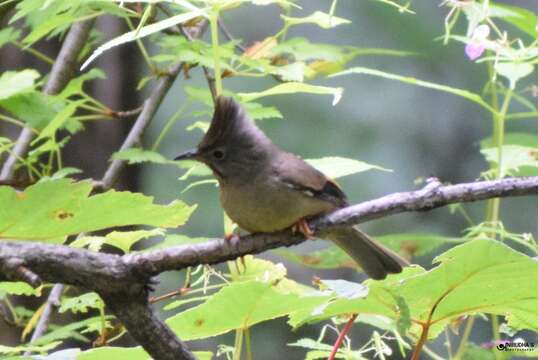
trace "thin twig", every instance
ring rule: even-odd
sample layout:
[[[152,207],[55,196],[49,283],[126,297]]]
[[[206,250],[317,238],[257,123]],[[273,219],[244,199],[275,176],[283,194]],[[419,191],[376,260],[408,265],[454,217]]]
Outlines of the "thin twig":
[[[53,95],[59,93],[72,78],[77,66],[78,55],[86,43],[89,34],[94,22],[94,19],[79,22],[74,24],[69,31],[63,43],[58,56],[55,61],[48,81],[43,90],[45,94]],[[35,135],[30,127],[25,127],[20,133],[12,152],[3,165],[0,175],[0,180],[12,180],[15,173],[15,167],[17,160],[24,157],[28,151],[31,142]]]
[[[218,21],[218,25],[220,29],[228,41],[234,41],[235,39],[234,37],[231,33],[227,28],[222,19],[223,18],[219,18]],[[235,45],[236,49],[242,53],[246,52],[246,48],[238,43],[239,44]]]

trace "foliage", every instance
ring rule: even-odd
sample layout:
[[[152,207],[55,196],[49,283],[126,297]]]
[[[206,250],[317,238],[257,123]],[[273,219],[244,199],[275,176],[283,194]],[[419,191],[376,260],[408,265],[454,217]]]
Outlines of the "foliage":
[[[138,91],[147,87],[181,62],[183,75],[203,70],[214,90],[237,98],[256,121],[284,117],[278,109],[254,101],[270,96],[305,94],[331,96],[334,107],[345,94],[338,81],[363,74],[461,97],[485,111],[475,117],[491,117],[492,135],[481,142],[480,151],[489,167],[475,176],[492,179],[538,173],[538,136],[506,129],[518,119],[538,119],[538,110],[528,94],[536,93],[536,65],[538,61],[538,13],[495,1],[440,1],[445,13],[443,44],[461,48],[476,68],[484,67],[488,73],[482,92],[365,66],[360,62],[364,56],[391,57],[415,56],[413,51],[318,43],[295,35],[289,30],[307,25],[334,32],[352,22],[338,15],[338,1],[330,1],[330,9],[302,10],[300,0],[180,0],[176,1],[8,0],[15,8],[9,14],[9,25],[0,31],[0,47],[12,45],[47,63],[55,61],[39,51],[38,44],[48,39],[64,39],[66,30],[77,21],[112,16],[124,21],[131,30],[106,41],[92,36],[81,55],[83,74],[74,78],[56,95],[45,90],[48,77],[34,69],[11,70],[0,73],[0,121],[31,130],[33,137],[28,154],[17,159],[17,170],[31,185],[22,190],[8,184],[0,187],[0,239],[64,243],[98,252],[109,246],[123,253],[193,243],[205,240],[166,232],[185,224],[197,207],[178,200],[166,205],[155,204],[152,197],[135,192],[108,190],[94,194],[95,181],[74,179],[79,170],[63,166],[64,147],[92,121],[117,119],[121,116],[84,90],[89,82],[105,81],[105,74],[98,68],[89,69],[97,58],[106,57],[109,50],[135,41],[147,66],[147,75],[139,79]],[[492,341],[500,339],[500,329],[538,331],[538,291],[532,285],[538,276],[538,262],[506,245],[514,243],[537,255],[538,247],[531,234],[514,234],[505,229],[499,214],[500,200],[489,201],[484,220],[472,219],[466,235],[454,237],[419,233],[388,234],[377,237],[382,243],[409,258],[431,254],[436,248],[454,246],[437,257],[431,271],[415,265],[382,281],[367,280],[360,284],[343,280],[314,279],[314,285],[304,285],[290,278],[284,265],[247,256],[241,261],[228,263],[227,271],[205,266],[187,270],[184,296],[165,305],[167,323],[183,340],[204,339],[235,331],[235,346],[222,346],[218,351],[229,358],[241,359],[244,341],[248,358],[257,351],[248,344],[249,333],[254,325],[285,316],[292,328],[324,322],[319,339],[304,338],[288,345],[305,349],[307,359],[325,359],[333,349],[325,335],[357,313],[356,326],[367,324],[376,328],[369,340],[359,346],[347,337],[335,356],[340,359],[385,358],[397,351],[406,357],[412,348],[417,359],[427,341],[468,319],[454,358],[491,358],[493,353],[469,341],[474,317],[487,314],[492,326]],[[33,344],[23,340],[18,346],[0,346],[0,355],[17,356],[28,352],[41,354],[38,359],[148,359],[147,353],[141,347],[123,348],[109,345],[126,333],[117,319],[107,314],[104,302],[95,292],[62,295],[59,313],[84,314],[86,318],[54,326]],[[185,83],[185,101],[165,124],[153,146],[130,147],[114,153],[110,159],[133,165],[175,166],[186,170],[180,180],[189,182],[185,190],[214,183],[206,166],[175,162],[159,152],[159,145],[179,119],[190,116],[196,119],[185,131],[206,130],[212,109],[212,91]],[[240,7],[257,6],[264,10],[271,5],[280,9],[281,29],[246,47],[240,39],[219,40],[219,19]],[[6,320],[30,333],[42,314],[43,306],[36,310],[11,305],[13,296],[41,296],[44,287],[34,289],[22,282],[0,282],[0,299]],[[295,250],[281,249],[275,253],[289,261],[315,269],[356,267],[342,251],[332,247],[300,255]],[[384,166],[373,165],[354,159],[330,156],[307,161],[334,179],[373,169],[388,171]],[[223,79],[271,78],[272,85],[255,91],[234,93],[224,88]],[[404,16],[417,16],[410,1],[377,0],[380,5],[396,9]],[[211,37],[207,40],[184,34],[207,21]],[[14,154],[16,140],[1,136],[0,155]],[[78,340],[80,348],[59,350],[67,341]],[[143,239],[165,238],[157,246],[147,247]],[[201,359],[211,359],[214,351],[195,353]],[[464,207],[459,204],[455,209],[469,219]],[[524,111],[514,112],[516,102]]]

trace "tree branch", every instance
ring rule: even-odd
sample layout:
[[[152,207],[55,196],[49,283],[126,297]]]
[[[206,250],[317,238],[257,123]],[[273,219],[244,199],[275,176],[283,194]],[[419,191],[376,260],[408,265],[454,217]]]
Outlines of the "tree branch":
[[[169,68],[166,75],[160,78],[159,82],[148,99],[146,99],[143,105],[142,110],[121,147],[120,151],[128,149],[134,146],[140,140],[143,133],[153,118],[159,106],[168,92],[174,81],[183,68],[183,63],[178,63]],[[121,171],[125,165],[125,161],[116,159],[112,161],[105,173],[102,180],[97,185],[100,190],[106,190],[112,187],[117,180]],[[189,34],[189,38],[201,36],[206,26],[206,21],[202,21],[200,25],[194,29],[194,35]]]
[[[43,90],[45,94],[53,95],[59,93],[72,78],[78,64],[77,59],[80,52],[86,43],[89,34],[95,19],[88,20],[76,23],[72,26],[68,33],[52,68],[49,79]],[[25,127],[19,135],[12,151],[3,165],[0,175],[0,181],[6,181],[13,180],[17,161],[25,156],[28,150],[34,135],[30,127]]]
[[[192,355],[182,343],[153,312],[147,300],[147,284],[152,277],[164,271],[180,270],[190,266],[219,263],[249,254],[254,254],[278,247],[295,245],[305,241],[304,237],[292,234],[289,230],[275,233],[250,235],[230,240],[218,239],[191,245],[185,245],[121,256],[62,246],[30,242],[0,241],[0,280],[16,280],[29,281],[34,275],[45,281],[75,285],[98,292],[112,311],[123,323],[136,340],[156,359],[193,359]],[[347,207],[312,220],[309,224],[318,236],[342,226],[349,226],[398,213],[407,212],[427,211],[454,203],[471,202],[500,197],[538,195],[538,177],[528,177],[476,182],[444,186],[435,179],[430,180],[427,186],[420,190],[393,194]]]

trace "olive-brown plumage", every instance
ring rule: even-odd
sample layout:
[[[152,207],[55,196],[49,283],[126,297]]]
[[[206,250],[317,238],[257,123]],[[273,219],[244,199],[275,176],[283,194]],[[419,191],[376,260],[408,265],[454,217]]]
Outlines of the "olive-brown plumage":
[[[297,156],[282,150],[272,143],[247,115],[240,105],[231,98],[219,96],[216,100],[216,107],[210,127],[196,149],[180,155],[176,159],[193,159],[203,162],[211,168],[220,185],[220,198],[222,205],[228,216],[242,228],[250,232],[272,232],[289,228],[302,221],[317,215],[329,212],[347,205],[346,196],[336,183]],[[389,273],[400,273],[407,262],[398,255],[379,244],[355,227],[349,227],[332,231],[325,236],[333,241],[354,259],[371,278],[382,279]]]

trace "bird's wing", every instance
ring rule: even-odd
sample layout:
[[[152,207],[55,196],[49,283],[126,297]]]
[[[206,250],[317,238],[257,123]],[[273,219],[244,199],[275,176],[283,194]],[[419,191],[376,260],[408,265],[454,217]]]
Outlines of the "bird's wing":
[[[345,194],[334,180],[329,178],[306,162],[300,158],[290,153],[281,152],[277,158],[277,162],[274,167],[278,178],[288,186],[304,193],[305,195],[318,198],[332,203],[338,207],[343,207],[347,205],[347,199]]]

